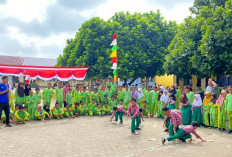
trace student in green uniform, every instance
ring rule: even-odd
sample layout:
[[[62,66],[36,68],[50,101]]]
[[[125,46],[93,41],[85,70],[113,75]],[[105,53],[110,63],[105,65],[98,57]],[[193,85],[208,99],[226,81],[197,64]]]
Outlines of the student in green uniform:
[[[72,92],[74,104],[76,103],[80,103],[81,99],[80,90],[79,85],[76,85],[76,88],[72,90],[74,91]]]
[[[106,93],[109,98],[111,98],[112,95],[113,97],[113,93],[111,89],[111,86],[107,86],[107,88]]]
[[[148,85],[147,90],[145,94],[145,100],[147,101],[147,105],[149,113],[150,116],[154,115],[152,108],[152,95],[150,94],[152,94],[151,90],[151,86],[149,86]]]
[[[148,117],[148,114],[149,112],[147,108],[147,101],[145,99],[143,102],[143,109],[142,107],[143,115],[146,117]]]
[[[219,131],[224,132],[222,131],[226,131],[226,121],[225,106],[225,101],[227,93],[227,91],[226,90],[222,90],[220,95],[216,102],[216,104],[218,107],[218,125]]]
[[[105,86],[102,86],[100,92],[100,100],[102,105],[104,105],[104,100],[105,102],[104,98],[106,94],[105,90]]]
[[[73,100],[72,89],[70,89],[72,88],[68,89],[68,93],[66,95],[66,103],[68,103],[70,108],[74,107],[73,106]]]
[[[35,90],[37,92],[33,95],[35,96],[36,104],[37,105],[41,104],[41,99],[40,88],[37,87]]]
[[[107,89],[109,87],[107,86],[112,86],[112,78],[111,79],[109,76],[108,81],[106,84]],[[111,97],[111,96],[110,95],[110,97]]]
[[[25,112],[24,107],[20,105],[19,108],[19,110],[15,112],[15,116],[14,114],[15,118],[15,120],[17,123],[22,122],[24,125],[27,119],[28,119],[28,115],[26,111]]]
[[[92,101],[88,106],[89,111],[88,109],[89,112],[89,116],[93,116],[95,113],[96,106],[96,102],[95,99],[92,99]]]
[[[35,111],[35,119],[38,120],[42,120],[40,121],[45,122],[46,115],[48,118],[49,116],[49,114],[45,111],[43,110],[41,105],[38,105]]]
[[[130,94],[129,87],[127,86],[125,86],[125,91],[123,91],[123,100],[125,107],[125,109],[126,111],[130,103]]]
[[[71,119],[71,118],[75,118],[75,116],[73,115],[73,108],[70,107],[70,104],[68,103],[66,104],[66,107],[65,106],[63,111],[64,111],[64,117],[66,117]],[[67,97],[66,97],[67,98]],[[67,101],[66,102],[67,102]]]
[[[191,108],[190,103],[185,93],[182,93],[180,101],[180,104],[182,116],[182,123],[183,125],[187,125],[191,124],[192,111]]]
[[[15,95],[15,104],[22,105],[25,103],[25,94],[24,87],[24,83],[20,82],[17,89],[16,88]]]
[[[174,95],[172,93],[169,97],[168,108],[171,110],[177,108],[175,107],[176,103],[176,100]]]
[[[31,119],[31,114],[28,113],[28,109],[27,106],[25,106],[23,107],[24,111],[26,111],[27,116],[27,120],[25,121],[30,121]]]
[[[55,106],[52,112],[53,113],[53,117],[59,120],[62,119],[63,119],[63,115],[64,113],[62,108],[60,108],[60,106],[58,102],[56,102]]]
[[[117,88],[117,84],[113,81],[111,87],[111,89],[112,93],[116,93]]]
[[[102,116],[102,111],[103,113],[102,108],[100,103],[97,103],[97,105],[95,109],[95,115]]]
[[[157,117],[160,118],[158,117],[164,118],[165,116],[164,112],[162,111],[163,107],[163,105],[161,101],[161,96],[163,95],[163,91],[161,91],[163,90],[159,91],[158,104],[158,108]]]
[[[93,93],[91,93],[90,100],[95,99],[97,104],[98,103],[100,102],[99,92],[98,94],[98,90],[99,89],[95,88]]]
[[[228,88],[229,95],[228,93],[226,97],[226,101],[225,104],[226,102],[225,106],[228,118],[229,129],[228,134],[232,134],[232,88],[230,85]]]
[[[78,108],[80,115],[83,116],[87,115],[88,111],[88,107],[84,102],[82,99],[80,102],[80,104]]]
[[[152,93],[152,108],[151,109],[153,114],[154,112],[157,116],[158,110],[158,100],[159,92],[157,86],[156,87],[155,85],[154,90]],[[151,115],[153,118],[154,113],[153,115]]]
[[[43,108],[43,110],[48,114],[45,114],[45,118],[52,119],[53,117],[52,111],[50,109],[48,105],[44,105]],[[54,109],[54,108],[53,107],[53,109]]]
[[[54,93],[53,89],[51,89],[51,83],[48,83],[47,86],[48,87],[44,89],[42,93],[43,105],[47,104],[47,106],[48,104],[50,108],[51,102],[51,98],[53,97]]]
[[[13,112],[14,110],[14,95],[12,91],[9,91],[9,102],[10,108]]]
[[[175,85],[176,92],[175,96],[176,100],[176,109],[179,109],[179,105],[180,101],[181,92],[178,87],[178,85]]]
[[[184,89],[185,92],[190,104],[191,107],[192,105],[192,104],[194,100],[194,94],[191,90],[190,92],[190,88],[187,86],[185,86]]]
[[[31,85],[30,84],[26,84],[25,87],[25,91],[24,89],[25,93],[25,99],[24,97],[25,101],[24,107],[25,106],[28,108],[29,103],[28,105],[26,100],[29,95],[29,91],[31,91]]]
[[[19,107],[19,105],[17,103],[14,108],[15,108],[13,112],[12,113],[12,119],[13,123],[16,123],[15,116],[16,111],[18,111]]]
[[[58,86],[55,90],[55,97],[56,103],[57,101],[62,109],[63,106],[63,100],[64,102],[63,97],[63,85],[61,81],[60,83],[59,81]]]
[[[31,89],[29,92],[29,96],[26,97],[26,102],[28,106],[28,112],[31,117],[32,121],[33,120],[35,119],[35,115],[36,103],[36,99],[34,95],[33,96],[33,92]]]
[[[107,102],[106,101],[102,109],[103,111],[103,115],[107,115],[111,114],[111,109]]]
[[[211,100],[211,94],[208,92],[206,92],[203,100],[203,109],[202,120],[203,126],[208,127],[209,127],[210,123],[209,125],[209,119],[210,105],[209,104]]]
[[[105,94],[103,100],[102,98],[103,103],[102,101],[103,105],[105,103],[109,104],[110,102],[110,98]]]
[[[145,86],[142,82],[141,86],[142,92],[145,97],[145,94],[147,90],[146,91]]]
[[[204,140],[197,134],[195,130],[198,128],[198,124],[194,122],[193,121],[192,125],[188,125],[183,128],[178,130],[175,135],[171,136],[170,136],[167,138],[163,138],[162,140],[162,144],[164,145],[166,141],[172,141],[178,139],[182,141],[182,142],[186,142],[187,139],[191,139],[189,140],[192,141],[192,138],[191,133],[195,135],[197,139],[201,139],[202,142],[206,142],[206,140]]]
[[[218,108],[216,104],[217,96],[215,93],[211,93],[211,102],[209,103],[210,109],[210,127],[215,128],[219,127],[218,126]]]
[[[73,113],[75,117],[78,117],[80,115],[79,110],[79,103],[77,102],[75,102],[75,104],[73,108]]]
[[[109,105],[111,108],[115,106],[117,106],[117,99],[116,101],[115,96],[111,96],[111,101],[110,99]]]
[[[192,122],[197,122],[198,126],[202,125],[201,124],[202,110],[203,112],[202,103],[203,105],[202,100],[200,94],[195,94],[194,96],[194,100],[192,106]]]
[[[86,87],[84,86],[82,91],[80,92],[80,96],[81,100],[83,100],[85,104],[88,104],[89,102],[89,96],[87,90],[86,92]]]
[[[123,96],[124,92],[122,90],[122,86],[119,86],[118,89],[118,94],[117,101],[120,102],[118,101],[123,100],[124,94]]]

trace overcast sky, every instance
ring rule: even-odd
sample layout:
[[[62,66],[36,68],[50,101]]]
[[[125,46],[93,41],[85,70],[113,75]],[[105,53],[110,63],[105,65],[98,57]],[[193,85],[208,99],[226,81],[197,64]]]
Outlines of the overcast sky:
[[[73,37],[80,27],[82,23],[92,17],[99,16],[107,21],[115,12],[123,11],[136,12],[146,12],[160,10],[165,19],[170,20],[175,20],[180,24],[190,13],[188,8],[192,5],[194,0],[0,0],[0,55],[7,55],[31,57],[56,58],[61,54],[66,43],[66,39]]]

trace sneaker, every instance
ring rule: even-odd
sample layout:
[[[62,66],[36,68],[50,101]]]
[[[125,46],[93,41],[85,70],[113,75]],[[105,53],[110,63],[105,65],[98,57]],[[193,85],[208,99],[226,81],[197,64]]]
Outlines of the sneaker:
[[[222,130],[223,129],[219,128],[219,131],[222,132]]]
[[[142,130],[140,128],[136,128],[135,130]]]
[[[224,128],[222,128],[223,133],[225,131],[227,130]]]
[[[228,134],[232,134],[232,130],[230,130],[229,129]]]
[[[134,131],[134,132],[131,133],[134,135],[138,134]]]
[[[183,138],[178,139],[180,140],[184,143],[186,143],[186,140]]]
[[[12,127],[12,125],[10,124],[6,124],[6,127]]]
[[[166,138],[163,138],[162,141],[163,146],[164,145],[166,141]]]
[[[164,132],[169,132],[169,129],[165,129]]]

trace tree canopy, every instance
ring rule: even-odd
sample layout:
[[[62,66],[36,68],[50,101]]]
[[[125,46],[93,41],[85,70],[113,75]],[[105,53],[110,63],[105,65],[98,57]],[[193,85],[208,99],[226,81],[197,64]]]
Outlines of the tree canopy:
[[[231,74],[232,72],[231,68],[232,64],[231,60],[232,58],[232,21],[231,0],[226,1],[224,0],[217,1],[213,0],[195,0],[194,6],[189,9],[192,11],[192,16],[186,18],[184,22],[178,28],[178,32],[173,39],[169,47],[170,54],[166,54],[166,62],[164,63],[164,67],[168,74],[174,74],[179,76],[182,78],[190,78],[192,74],[201,77],[208,77],[206,76],[225,74],[223,73]]]
[[[109,21],[105,21],[97,17],[91,19],[83,23],[76,35],[74,39],[68,39],[67,44],[63,51],[63,54],[58,57],[58,66],[89,66],[88,76],[93,79],[98,77],[105,78],[112,74],[111,65],[110,63],[111,59],[109,56],[111,52],[110,44],[114,33],[117,33],[118,47],[118,70],[119,78],[125,79],[143,77],[152,77],[155,75],[160,75],[164,73],[163,67],[163,63],[165,60],[165,56],[168,52],[168,46],[175,35],[177,26],[175,22],[172,21],[168,22],[164,20],[159,11],[140,14],[142,13],[136,13],[132,14],[128,12],[124,13],[125,12],[116,13]]]

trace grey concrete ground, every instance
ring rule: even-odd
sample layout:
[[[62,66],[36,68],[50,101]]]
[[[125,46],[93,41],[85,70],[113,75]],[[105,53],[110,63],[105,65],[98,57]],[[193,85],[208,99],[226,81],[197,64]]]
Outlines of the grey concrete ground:
[[[163,132],[162,124],[163,120],[154,118],[146,119],[142,126],[142,130],[136,135],[132,135],[130,132],[130,119],[124,117],[124,125],[109,123],[109,117],[79,117],[75,119],[53,120],[48,120],[44,123],[39,121],[29,122],[26,124],[21,124],[15,125],[11,128],[0,127],[0,156],[3,157],[51,157],[97,157],[130,157],[153,156],[160,157],[185,156],[212,157],[216,156],[225,157],[232,157],[232,135],[228,135],[224,133],[220,133],[218,130],[201,128],[198,129],[198,133],[205,139],[211,141],[203,143],[197,140],[187,144],[175,142],[168,143],[164,146],[161,145],[161,138],[167,136],[167,133]]]

